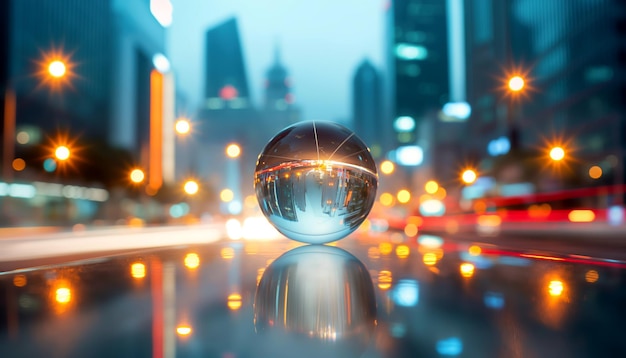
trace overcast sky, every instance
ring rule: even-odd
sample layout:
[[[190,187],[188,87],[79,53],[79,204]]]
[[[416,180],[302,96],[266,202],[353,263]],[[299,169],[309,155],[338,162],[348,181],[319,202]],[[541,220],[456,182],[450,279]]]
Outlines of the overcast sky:
[[[303,119],[349,119],[351,115],[351,81],[355,69],[364,58],[368,58],[378,67],[382,66],[384,23],[384,0],[172,0],[174,8],[173,21],[168,34],[168,55],[174,67],[178,84],[187,96],[193,109],[202,101],[204,70],[204,37],[207,29],[233,16],[237,16],[249,84],[255,104],[260,104],[265,73],[273,61],[273,50],[276,40],[280,43],[282,61],[289,71],[293,84],[296,101],[303,110]]]

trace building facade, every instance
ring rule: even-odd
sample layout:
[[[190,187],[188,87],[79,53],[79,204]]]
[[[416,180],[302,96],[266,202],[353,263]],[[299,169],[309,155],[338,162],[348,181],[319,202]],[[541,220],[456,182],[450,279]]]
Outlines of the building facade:
[[[558,0],[547,2],[535,0],[521,0],[506,2],[487,0],[467,0],[467,6],[468,66],[472,69],[468,78],[470,98],[474,110],[470,128],[472,139],[467,148],[487,158],[504,154],[489,149],[495,139],[510,136],[512,126],[519,131],[519,150],[534,151],[534,155],[545,155],[547,145],[564,145],[571,175],[578,180],[569,183],[574,186],[624,184],[624,161],[626,97],[626,51],[623,40],[626,29],[626,7],[621,1],[576,1]],[[503,83],[515,71],[523,74],[528,84],[512,102]],[[598,179],[589,178],[588,171],[591,166],[599,166],[604,174]],[[557,187],[567,187],[568,183],[563,180]],[[537,190],[548,190],[536,182]]]
[[[382,148],[389,147],[388,143],[384,143],[386,138],[382,135],[386,124],[383,118],[382,105],[383,101],[382,92],[382,83],[380,74],[370,61],[366,59],[359,65],[354,74],[352,85],[352,125],[355,132],[369,147],[375,159],[380,158],[383,153]]]

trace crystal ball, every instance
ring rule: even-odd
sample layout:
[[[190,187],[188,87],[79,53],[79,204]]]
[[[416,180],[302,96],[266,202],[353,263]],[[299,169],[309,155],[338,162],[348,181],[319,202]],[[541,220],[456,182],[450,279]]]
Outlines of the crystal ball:
[[[256,166],[254,183],[256,195],[262,212],[280,233],[291,239],[305,243],[320,244],[339,240],[350,234],[364,221],[371,209],[375,199],[378,179],[375,163],[366,144],[351,131],[340,124],[324,121],[309,121],[295,124],[286,128],[271,139],[259,156]]]

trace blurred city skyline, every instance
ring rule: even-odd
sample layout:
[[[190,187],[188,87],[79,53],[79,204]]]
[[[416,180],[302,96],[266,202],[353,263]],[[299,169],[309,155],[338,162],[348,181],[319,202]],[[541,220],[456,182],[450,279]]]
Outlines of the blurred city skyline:
[[[381,68],[384,51],[384,1],[378,0],[364,2],[355,0],[336,2],[329,0],[296,3],[284,0],[258,1],[239,0],[226,2],[222,1],[174,1],[173,3],[173,21],[168,29],[166,46],[175,74],[178,88],[187,100],[187,114],[192,115],[198,108],[203,98],[204,63],[206,59],[204,41],[207,30],[232,17],[238,20],[244,58],[253,104],[260,107],[263,99],[263,88],[266,72],[274,62],[274,50],[277,44],[280,48],[281,62],[287,69],[293,82],[296,103],[303,111],[302,119],[351,121],[351,92],[352,78],[358,66],[365,57],[377,67]]]

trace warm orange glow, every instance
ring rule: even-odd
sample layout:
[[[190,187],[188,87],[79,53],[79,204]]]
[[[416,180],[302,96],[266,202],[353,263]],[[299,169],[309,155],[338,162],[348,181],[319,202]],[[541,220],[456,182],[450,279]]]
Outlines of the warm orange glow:
[[[472,169],[467,169],[462,172],[461,177],[462,181],[466,184],[471,184],[475,182],[477,178],[477,176],[476,172]]]
[[[133,169],[130,174],[130,180],[134,183],[141,183],[145,179],[145,175],[144,172],[140,169]]]
[[[446,232],[450,234],[456,234],[459,230],[459,224],[457,220],[450,219],[446,221],[445,228]]]
[[[12,165],[13,169],[16,171],[20,171],[24,170],[26,166],[26,162],[21,158],[17,158],[13,160]]]
[[[393,205],[394,199],[393,195],[389,193],[382,193],[380,196],[379,200],[382,205],[385,206],[389,206]]]
[[[520,76],[514,76],[509,79],[508,83],[508,87],[511,91],[516,92],[517,92],[521,91],[524,87],[525,83],[524,79]]]
[[[191,130],[191,124],[189,120],[185,118],[179,118],[175,123],[175,130],[177,134],[183,135],[188,134]]]
[[[388,160],[386,160],[382,162],[380,166],[380,169],[382,173],[388,175],[393,173],[395,169],[395,167],[394,163]]]
[[[235,158],[239,157],[241,153],[241,149],[239,145],[235,144],[231,144],[227,146],[226,151],[226,155],[230,158]]]
[[[545,203],[543,204],[535,204],[531,205],[528,209],[528,215],[532,218],[545,218],[549,216],[551,211],[551,207],[550,204]]]
[[[49,63],[48,68],[48,72],[51,76],[55,78],[59,78],[63,77],[66,73],[66,64],[59,60],[54,60]]]
[[[423,218],[419,216],[409,216],[407,219],[407,223],[413,224],[417,226],[418,227],[422,225],[423,223]]]
[[[428,252],[423,255],[423,260],[424,264],[429,265],[427,266],[432,266],[436,264],[438,260],[436,253],[432,252]]]
[[[475,212],[481,214],[485,212],[487,208],[487,206],[485,202],[481,200],[477,200],[473,205],[473,208]]]
[[[13,138],[16,128],[16,97],[15,93],[11,88],[7,88],[3,94],[4,96],[4,113],[3,127],[4,131],[3,136],[2,171],[2,175],[5,180],[10,180],[13,174],[9,167],[5,164],[14,159],[15,147]]]
[[[501,217],[497,215],[480,215],[477,220],[478,225],[488,227],[497,227],[501,225]]]
[[[405,226],[404,231],[405,235],[412,237],[416,236],[418,233],[418,228],[415,224],[411,223],[409,223]]]
[[[595,220],[595,214],[593,211],[589,210],[571,210],[568,215],[568,219],[572,222],[580,222],[578,223],[587,222],[591,222]]]
[[[594,283],[598,281],[599,277],[599,275],[597,271],[595,270],[590,270],[586,272],[585,278],[586,282],[590,283]]]
[[[27,283],[27,279],[25,275],[19,274],[15,276],[14,275],[13,282],[14,286],[18,287],[22,287],[26,286]]]
[[[393,249],[393,245],[387,242],[383,242],[379,244],[379,250],[382,255],[387,255],[391,253]]]
[[[379,259],[381,253],[379,248],[375,246],[368,248],[368,257],[371,259]]]
[[[442,187],[439,187],[437,191],[434,193],[433,197],[438,200],[443,200],[445,199],[447,195],[447,191]]]
[[[594,179],[598,179],[602,176],[603,172],[600,166],[592,166],[589,170],[589,174],[590,178]]]
[[[145,264],[141,263],[133,263],[131,266],[131,277],[138,279],[140,279],[145,278],[146,274],[146,268]]]
[[[190,253],[185,256],[184,260],[184,264],[187,268],[192,269],[196,269],[199,267],[200,263],[200,259],[197,253]]]
[[[463,277],[468,278],[472,277],[474,275],[475,267],[473,264],[469,263],[462,263],[459,268],[460,272]]]
[[[199,187],[198,183],[194,180],[189,180],[185,182],[183,188],[184,192],[189,195],[194,195],[199,191]]]
[[[468,251],[470,255],[474,256],[478,256],[482,253],[482,249],[478,246],[477,245],[473,245],[469,247]]]
[[[398,258],[402,259],[407,258],[410,254],[410,248],[406,245],[398,245],[396,248],[396,254]]]
[[[239,310],[242,306],[242,298],[240,294],[234,293],[235,294],[230,294],[227,299],[227,304],[228,308],[234,311]]]
[[[178,325],[180,326],[176,327],[176,333],[180,336],[187,336],[191,334],[192,332],[192,328],[188,325]]]
[[[63,161],[67,160],[70,156],[70,150],[67,146],[63,145],[56,147],[55,152],[55,156],[58,160]]]
[[[253,209],[257,207],[258,203],[257,199],[255,195],[249,195],[245,197],[244,202],[244,206],[247,208]]]
[[[156,191],[161,188],[163,181],[163,169],[162,165],[163,151],[163,100],[164,78],[162,74],[156,70],[152,70],[150,76],[150,126],[149,151],[148,186]]]
[[[393,280],[391,271],[385,270],[383,270],[379,272],[378,281],[378,287],[382,290],[386,290],[390,288]]]
[[[552,280],[554,281],[550,281],[548,287],[548,291],[549,295],[554,297],[561,296],[564,290],[564,285],[562,281],[558,280]]]
[[[560,161],[564,159],[565,157],[565,152],[563,148],[559,146],[558,146],[551,148],[551,149],[549,153],[550,158],[554,161]]]
[[[411,198],[411,194],[408,190],[404,189],[401,190],[397,192],[397,199],[400,203],[404,204],[409,202]]]
[[[220,200],[225,203],[230,202],[234,199],[234,194],[232,190],[228,189],[223,189],[220,193]]]
[[[38,67],[36,74],[40,82],[38,87],[45,86],[54,91],[60,90],[63,85],[71,85],[71,81],[76,75],[73,71],[76,64],[71,61],[71,55],[66,54],[60,49],[54,48],[46,52],[40,50],[41,56],[40,60],[35,61]]]
[[[220,254],[223,259],[231,259],[234,257],[235,253],[234,249],[230,247],[226,247],[221,249]]]
[[[432,180],[431,180],[427,182],[424,187],[425,191],[429,194],[435,194],[439,189],[439,185],[436,181]]]
[[[60,171],[69,168],[76,169],[74,166],[77,162],[81,162],[85,160],[79,154],[83,148],[77,144],[78,140],[78,137],[70,138],[69,133],[57,133],[56,135],[47,137],[48,142],[45,146],[45,151],[51,154],[59,166]]]
[[[55,301],[61,304],[67,304],[71,301],[72,297],[72,294],[70,288],[66,287],[61,287],[56,289],[55,294]]]

